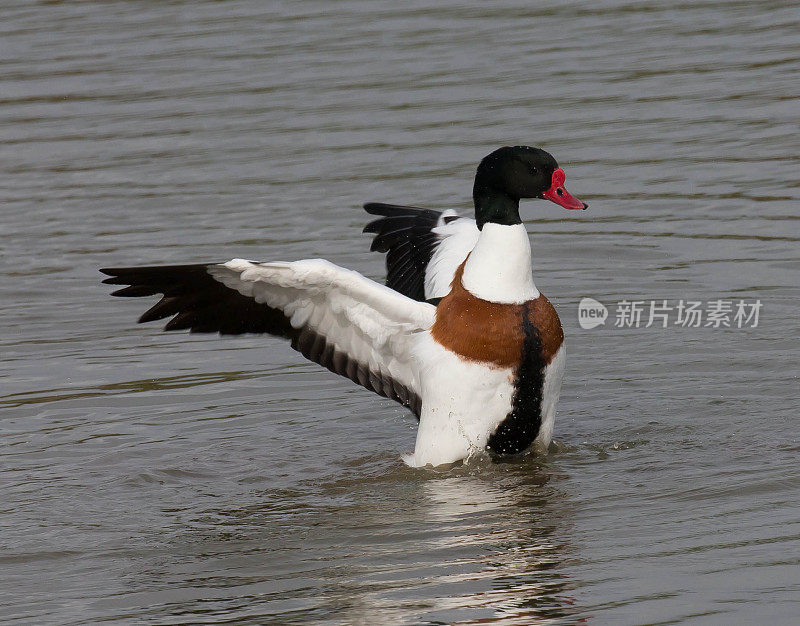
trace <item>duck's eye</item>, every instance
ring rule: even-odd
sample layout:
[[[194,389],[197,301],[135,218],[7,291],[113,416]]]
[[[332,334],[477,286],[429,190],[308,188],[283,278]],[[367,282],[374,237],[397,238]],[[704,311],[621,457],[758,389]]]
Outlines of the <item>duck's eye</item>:
[[[536,166],[532,165],[530,165],[529,168],[531,174],[536,175],[538,172]]]

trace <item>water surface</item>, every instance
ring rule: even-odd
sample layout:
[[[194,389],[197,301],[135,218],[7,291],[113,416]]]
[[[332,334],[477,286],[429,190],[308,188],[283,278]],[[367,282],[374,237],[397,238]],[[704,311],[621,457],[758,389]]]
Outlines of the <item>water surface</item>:
[[[798,282],[797,8],[784,2],[622,2],[378,3],[330,2],[5,2],[0,23],[0,462],[0,619],[21,623],[266,623],[781,623],[793,623],[800,609],[800,478],[798,468]],[[592,205],[578,215],[538,201],[522,206],[535,251],[537,285],[556,304],[567,333],[568,364],[552,455],[498,464],[479,459],[449,471],[409,470],[399,457],[414,446],[415,422],[404,410],[308,363],[276,339],[162,334],[156,325],[136,327],[144,302],[109,299],[98,266],[213,261],[236,256],[267,260],[321,256],[381,279],[382,258],[369,253],[362,202],[380,200],[470,211],[471,180],[478,159],[502,144],[538,144],[558,156],[572,192]],[[577,304],[586,295],[612,306],[623,299],[762,299],[758,328],[645,328],[578,328]]]

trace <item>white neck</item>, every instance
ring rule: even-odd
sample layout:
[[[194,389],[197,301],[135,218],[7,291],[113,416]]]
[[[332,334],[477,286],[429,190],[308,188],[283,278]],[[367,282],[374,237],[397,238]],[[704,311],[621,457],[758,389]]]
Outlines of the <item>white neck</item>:
[[[477,241],[465,264],[462,280],[464,287],[477,297],[487,301],[518,304],[535,299],[540,295],[533,281],[531,261],[531,248],[527,232],[523,224],[503,225],[489,222],[484,224]]]

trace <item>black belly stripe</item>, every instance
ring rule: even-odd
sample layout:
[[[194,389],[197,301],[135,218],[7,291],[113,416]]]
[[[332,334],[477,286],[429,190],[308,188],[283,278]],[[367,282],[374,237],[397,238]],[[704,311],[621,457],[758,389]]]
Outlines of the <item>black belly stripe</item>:
[[[535,441],[541,426],[541,410],[545,368],[546,364],[543,357],[541,338],[539,332],[529,319],[527,315],[523,315],[524,340],[521,363],[517,370],[516,389],[512,403],[512,410],[500,424],[487,441],[487,448],[492,452],[498,454],[516,454],[525,450]]]

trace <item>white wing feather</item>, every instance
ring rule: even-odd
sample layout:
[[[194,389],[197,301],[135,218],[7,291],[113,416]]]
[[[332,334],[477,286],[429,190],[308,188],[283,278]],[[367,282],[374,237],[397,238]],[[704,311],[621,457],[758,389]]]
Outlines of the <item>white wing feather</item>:
[[[441,239],[430,259],[425,271],[425,298],[430,299],[443,297],[449,293],[456,270],[475,246],[480,233],[474,220],[466,218],[461,218],[445,223],[444,218],[457,215],[455,211],[447,210],[442,215],[436,227],[430,231]]]
[[[418,394],[420,385],[411,354],[414,339],[433,325],[436,307],[406,297],[353,271],[342,268],[322,259],[303,260],[294,262],[255,263],[240,259],[234,259],[224,264],[209,267],[208,272],[225,286],[268,306],[283,311],[294,328],[306,327],[325,337],[328,343],[377,372],[387,375]]]

